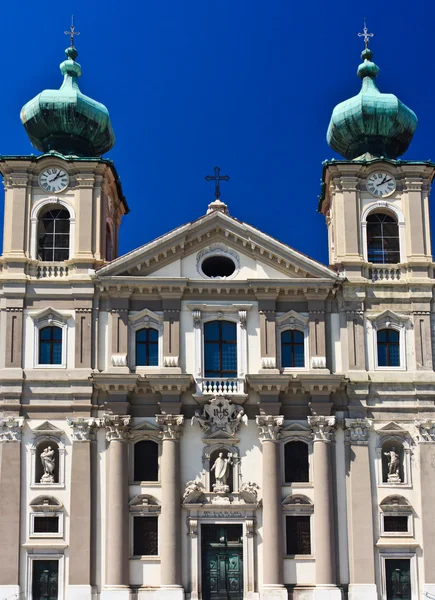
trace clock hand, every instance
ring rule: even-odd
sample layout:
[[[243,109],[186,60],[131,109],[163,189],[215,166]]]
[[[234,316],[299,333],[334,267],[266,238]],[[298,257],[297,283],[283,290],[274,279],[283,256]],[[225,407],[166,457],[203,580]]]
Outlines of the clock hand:
[[[54,181],[61,176],[61,173],[58,173],[54,178],[49,181],[50,183]]]

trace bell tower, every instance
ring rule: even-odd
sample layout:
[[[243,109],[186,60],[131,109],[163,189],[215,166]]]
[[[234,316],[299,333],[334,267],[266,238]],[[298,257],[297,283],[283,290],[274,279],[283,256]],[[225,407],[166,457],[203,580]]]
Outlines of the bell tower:
[[[0,171],[4,177],[5,197],[3,268],[8,271],[39,277],[84,273],[116,258],[118,251],[118,232],[122,216],[129,211],[113,161],[101,157],[116,143],[107,107],[83,94],[79,89],[78,80],[81,74],[81,65],[76,61],[78,53],[74,45],[74,37],[77,33],[72,24],[70,33],[71,44],[66,50],[66,60],[61,63],[60,69],[64,79],[59,90],[44,90],[24,105],[21,111],[21,120],[33,146],[43,153],[38,156],[1,156]]]
[[[363,83],[359,94],[337,105],[333,111],[327,134],[327,140],[331,148],[342,155],[345,159],[325,161],[322,178],[322,192],[319,203],[319,211],[325,216],[328,229],[329,263],[350,278],[397,280],[405,276],[430,277],[432,260],[429,219],[429,194],[435,166],[430,162],[405,161],[399,158],[407,150],[417,126],[417,116],[394,95],[380,92],[375,81],[380,69],[372,60],[373,53],[368,47],[369,35],[365,27],[365,48],[361,55],[363,60],[357,71]]]

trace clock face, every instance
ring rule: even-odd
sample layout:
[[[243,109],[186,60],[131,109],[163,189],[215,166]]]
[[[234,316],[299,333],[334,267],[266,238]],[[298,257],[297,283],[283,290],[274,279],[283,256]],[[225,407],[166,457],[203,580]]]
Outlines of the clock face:
[[[52,192],[57,193],[64,190],[69,184],[69,177],[67,173],[64,169],[58,167],[52,166],[54,167],[49,167],[40,173],[38,180],[41,188],[48,192]]]
[[[373,196],[378,197],[383,197],[387,196],[391,194],[395,191],[396,187],[396,182],[394,178],[390,174],[381,172],[375,172],[370,175],[367,179],[366,184],[367,189]]]

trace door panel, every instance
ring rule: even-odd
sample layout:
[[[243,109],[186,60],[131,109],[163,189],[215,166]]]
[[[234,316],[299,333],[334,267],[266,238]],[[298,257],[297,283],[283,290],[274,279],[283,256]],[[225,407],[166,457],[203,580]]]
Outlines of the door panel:
[[[33,560],[32,579],[32,600],[58,600],[58,560]]]
[[[241,526],[211,526],[205,525],[202,529],[202,600],[243,600],[243,552],[241,538],[242,530]]]

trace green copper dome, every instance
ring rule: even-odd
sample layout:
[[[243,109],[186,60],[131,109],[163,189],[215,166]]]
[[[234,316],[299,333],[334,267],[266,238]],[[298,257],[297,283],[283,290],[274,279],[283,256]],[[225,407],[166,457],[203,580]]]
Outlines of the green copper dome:
[[[347,159],[353,159],[367,153],[378,156],[394,159],[403,154],[407,150],[417,126],[418,121],[414,112],[406,106],[393,94],[382,94],[374,83],[380,69],[371,61],[372,53],[370,49],[366,47],[361,56],[364,62],[358,67],[358,75],[362,80],[362,87],[359,94],[337,105],[333,111],[327,133],[327,141],[331,148]]]
[[[65,155],[70,154],[89,157],[99,156],[110,150],[115,142],[115,137],[107,108],[102,104],[86,96],[80,91],[77,80],[81,73],[81,67],[75,60],[78,55],[77,50],[72,46],[65,50],[67,58],[60,66],[61,71],[64,76],[63,84],[59,90],[45,90],[31,100],[22,108],[20,116],[21,120],[33,146],[44,153],[53,150]]]

